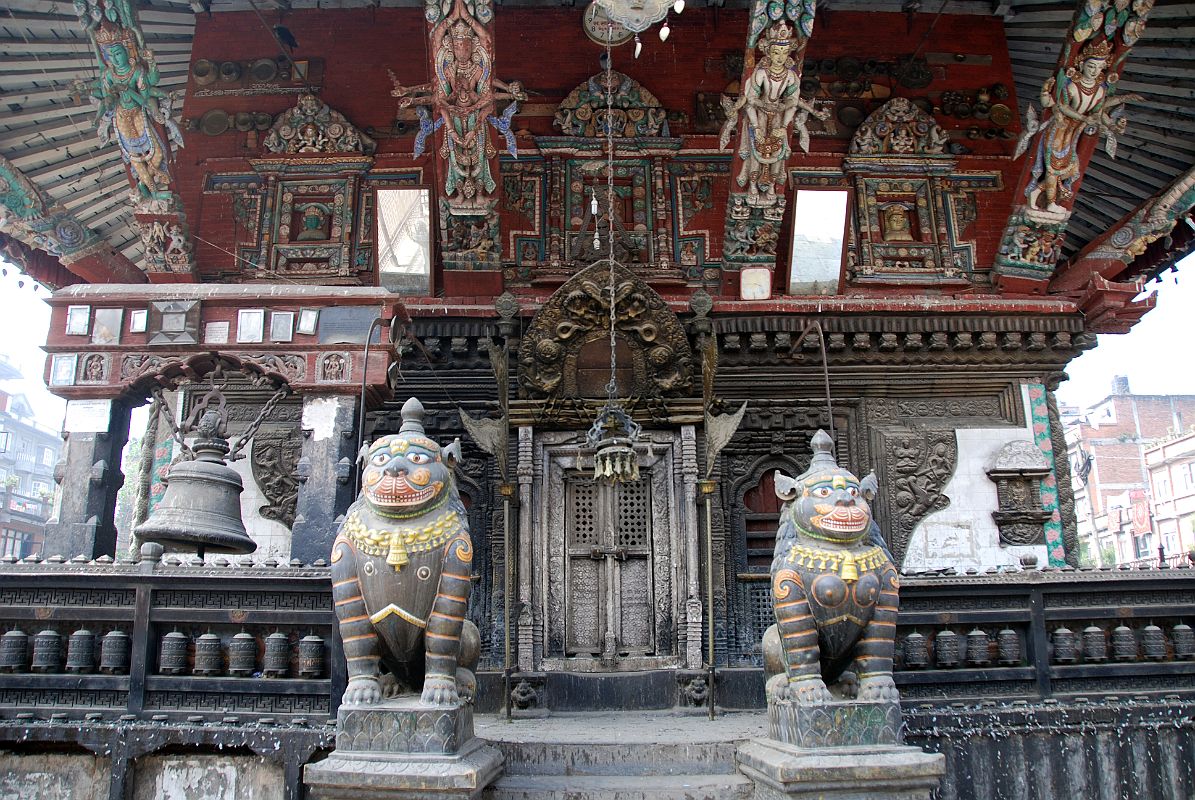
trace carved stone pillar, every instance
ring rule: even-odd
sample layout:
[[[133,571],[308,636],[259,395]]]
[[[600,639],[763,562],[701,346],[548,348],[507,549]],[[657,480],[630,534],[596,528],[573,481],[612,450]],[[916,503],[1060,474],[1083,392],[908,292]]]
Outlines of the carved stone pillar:
[[[1134,3],[1120,12],[1108,4],[1079,0],[1055,69],[1043,85],[1039,97],[1041,111],[1030,103],[1023,132],[1015,156],[1030,151],[1013,197],[1018,201],[1011,212],[994,266],[996,284],[1005,291],[1044,293],[1063,249],[1065,233],[1081,181],[1099,138],[1104,137],[1107,155],[1115,157],[1117,137],[1127,127],[1126,105],[1141,96],[1116,91],[1124,61],[1144,30],[1151,3]]]
[[[527,426],[518,428],[518,459],[516,469],[519,497],[518,564],[519,603],[520,609],[517,620],[518,630],[518,669],[524,672],[534,669],[534,620],[532,610],[532,530],[535,523],[533,518],[532,485],[534,476],[533,457],[533,428]]]
[[[105,555],[115,556],[117,534],[114,519],[117,494],[125,479],[121,471],[121,453],[128,437],[129,421],[129,407],[115,400],[110,402],[107,428],[102,431],[83,431],[67,433],[64,455],[55,470],[55,477],[61,487],[61,500],[57,522],[47,523],[43,555],[62,555],[69,558],[79,555],[95,558]]]
[[[319,559],[328,560],[340,517],[354,500],[353,478],[355,473],[356,439],[359,397],[347,395],[309,395],[304,398],[301,427],[304,439],[297,469],[299,484],[295,521],[292,530],[291,557],[307,564]]]
[[[684,496],[679,519],[685,549],[686,583],[684,642],[684,660],[686,668],[699,669],[702,665],[702,652],[703,610],[701,598],[700,566],[701,534],[698,522],[697,493],[698,473],[696,431],[693,425],[683,425],[681,429],[681,464],[684,492]]]

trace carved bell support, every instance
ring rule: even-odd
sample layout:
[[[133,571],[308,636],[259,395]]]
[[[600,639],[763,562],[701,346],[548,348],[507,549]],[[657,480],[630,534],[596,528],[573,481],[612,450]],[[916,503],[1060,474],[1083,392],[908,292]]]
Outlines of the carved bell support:
[[[68,433],[63,457],[55,469],[55,477],[63,490],[57,520],[47,524],[43,555],[82,555],[92,558],[115,554],[117,533],[113,520],[117,494],[125,479],[120,470],[122,449],[128,437],[129,423],[129,407],[114,399],[110,406],[107,431]]]
[[[291,557],[307,564],[326,558],[331,549],[338,525],[336,520],[344,514],[355,497],[354,476],[357,439],[356,424],[360,401],[358,397],[347,395],[306,395],[304,399],[301,425],[303,438],[301,455],[297,469],[299,484],[295,521],[292,530]]]
[[[1079,0],[1056,65],[1043,85],[1038,100],[1041,109],[1031,103],[1016,154],[1028,153],[1014,195],[1015,201],[994,263],[995,282],[1000,290],[1044,294],[1064,247],[1065,233],[1085,171],[1101,137],[1109,157],[1115,157],[1117,136],[1127,127],[1126,104],[1141,97],[1115,90],[1126,58],[1144,30],[1151,3],[1128,4]]]

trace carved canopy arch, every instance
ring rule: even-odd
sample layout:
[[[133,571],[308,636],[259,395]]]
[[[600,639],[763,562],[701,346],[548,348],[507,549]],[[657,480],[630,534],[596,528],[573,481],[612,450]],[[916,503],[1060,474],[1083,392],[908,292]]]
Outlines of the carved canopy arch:
[[[683,325],[655,291],[623,266],[603,259],[580,271],[553,294],[537,314],[522,341],[519,352],[518,379],[522,395],[536,399],[578,398],[578,382],[579,358],[586,345],[602,349],[608,359],[608,349],[600,344],[609,337],[611,268],[614,273],[615,331],[619,347],[630,360],[631,383],[620,382],[619,393],[623,396],[649,397],[688,396],[692,387],[692,355]]]
[[[919,108],[906,98],[898,97],[889,101],[871,114],[856,130],[851,142],[849,152],[853,155],[944,156],[948,135],[936,122],[933,117]]]
[[[359,130],[340,113],[334,110],[313,94],[300,94],[295,106],[279,115],[263,142],[264,149],[269,153],[286,154],[320,153],[325,154],[372,154],[376,148],[376,143]]]
[[[622,73],[612,70],[597,73],[572,91],[558,107],[553,123],[565,136],[592,137],[604,136],[608,125],[615,137],[668,137],[667,113],[657,98],[637,81]],[[607,111],[607,89],[610,93],[610,111]]]

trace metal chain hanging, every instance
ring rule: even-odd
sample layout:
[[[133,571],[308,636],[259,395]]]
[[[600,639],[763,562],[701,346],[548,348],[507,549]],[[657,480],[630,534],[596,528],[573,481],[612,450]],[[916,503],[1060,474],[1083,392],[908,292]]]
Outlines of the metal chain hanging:
[[[594,478],[616,483],[638,480],[640,474],[634,443],[641,431],[641,426],[632,419],[618,403],[617,360],[616,262],[614,255],[614,205],[615,201],[614,176],[613,82],[611,43],[608,36],[605,47],[606,118],[605,125],[607,167],[607,255],[609,306],[610,379],[606,386],[606,404],[599,412],[587,435],[587,443],[595,449],[594,460]],[[595,214],[595,245],[601,228]],[[596,191],[593,202],[596,207]]]

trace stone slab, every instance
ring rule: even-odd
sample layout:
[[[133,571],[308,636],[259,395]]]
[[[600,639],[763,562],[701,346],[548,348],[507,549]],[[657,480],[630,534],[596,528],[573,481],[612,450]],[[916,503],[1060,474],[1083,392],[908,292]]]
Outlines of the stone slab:
[[[926,753],[914,747],[886,746],[816,748],[801,748],[768,739],[755,739],[740,745],[736,757],[739,771],[756,783],[755,800],[930,800],[945,772],[945,756]]]
[[[338,714],[336,752],[372,752],[377,753],[447,755],[455,754],[474,737],[473,710],[471,705],[444,707],[422,705],[417,695],[389,700],[373,705],[341,705]]]
[[[771,738],[799,747],[809,748],[878,745],[899,745],[901,741],[901,711],[898,703],[880,702],[837,701],[818,705],[804,705],[785,700],[770,700],[768,701],[769,733]]]
[[[441,800],[450,799],[471,800],[480,796],[483,790],[501,775],[504,757],[496,750],[475,738],[463,744],[458,753],[451,755],[413,754],[389,754],[372,751],[347,752],[335,751],[325,760],[304,766],[304,780],[310,800]]]

